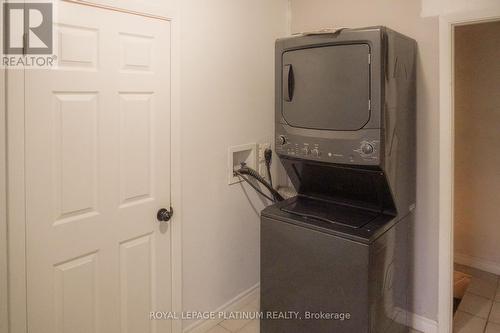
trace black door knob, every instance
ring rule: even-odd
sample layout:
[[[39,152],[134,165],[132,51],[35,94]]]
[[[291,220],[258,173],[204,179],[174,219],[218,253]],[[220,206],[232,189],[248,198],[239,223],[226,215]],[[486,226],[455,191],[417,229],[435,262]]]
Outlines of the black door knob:
[[[173,215],[173,210],[171,206],[170,209],[171,210],[164,209],[166,208],[161,208],[157,213],[157,220],[161,222],[168,222],[171,218]]]

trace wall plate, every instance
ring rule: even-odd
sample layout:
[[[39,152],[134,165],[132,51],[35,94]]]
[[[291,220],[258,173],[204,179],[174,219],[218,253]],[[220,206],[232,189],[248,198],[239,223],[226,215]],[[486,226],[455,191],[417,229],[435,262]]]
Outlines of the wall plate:
[[[238,183],[242,181],[241,177],[234,176],[233,171],[240,168],[242,161],[249,167],[255,169],[256,167],[256,152],[257,148],[255,143],[248,144],[230,147],[228,151],[228,184],[230,185]]]

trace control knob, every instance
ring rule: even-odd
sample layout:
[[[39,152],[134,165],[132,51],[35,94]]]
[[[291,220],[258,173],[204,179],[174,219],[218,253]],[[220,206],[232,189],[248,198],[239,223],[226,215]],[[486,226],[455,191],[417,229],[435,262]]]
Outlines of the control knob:
[[[280,135],[279,138],[279,142],[281,145],[285,145],[287,143],[287,139],[284,135]]]
[[[361,147],[361,150],[363,154],[368,155],[372,154],[374,151],[374,146],[368,143],[364,143]]]

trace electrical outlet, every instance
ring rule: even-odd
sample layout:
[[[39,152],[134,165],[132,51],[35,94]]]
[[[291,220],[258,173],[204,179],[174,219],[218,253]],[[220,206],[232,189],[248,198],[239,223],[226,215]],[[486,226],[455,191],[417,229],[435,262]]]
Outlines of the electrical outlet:
[[[239,169],[244,162],[250,168],[256,169],[256,149],[257,151],[255,142],[250,144],[247,144],[238,146],[230,147],[228,153],[228,184],[230,185],[238,183],[243,180],[239,177],[234,175],[234,171]]]

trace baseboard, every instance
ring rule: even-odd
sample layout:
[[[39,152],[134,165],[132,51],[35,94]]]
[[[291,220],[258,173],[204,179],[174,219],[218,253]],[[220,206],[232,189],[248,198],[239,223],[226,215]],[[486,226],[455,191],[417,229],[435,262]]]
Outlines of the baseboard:
[[[454,262],[463,265],[472,267],[481,270],[498,275],[500,275],[500,263],[495,262],[480,258],[458,253],[454,253]]]
[[[438,333],[438,323],[435,321],[419,315],[409,312],[398,307],[393,308],[394,313],[393,318],[398,323],[409,327],[420,332],[427,333]]]
[[[419,315],[415,314],[409,314],[409,326],[413,328],[415,330],[426,333],[437,333],[438,331],[438,323],[435,321]]]
[[[258,298],[260,291],[260,282],[252,287],[241,293],[234,298],[218,308],[214,312],[228,312],[237,311],[247,304]],[[416,330],[425,333],[438,333],[438,323],[435,321],[413,313],[408,313],[408,321],[407,325]],[[184,333],[205,333],[214,327],[222,321],[222,320],[200,320],[190,325],[183,330]],[[396,311],[403,313],[404,311],[400,309]]]
[[[215,312],[231,312],[240,310],[242,307],[251,302],[259,297],[260,289],[260,283],[259,283],[241,293],[214,311]],[[214,327],[222,321],[222,319],[218,320],[200,320],[195,322],[184,329],[183,330],[184,333],[204,333]]]

